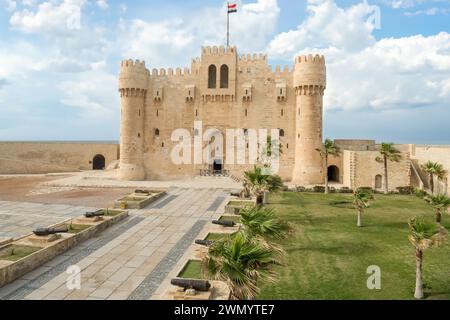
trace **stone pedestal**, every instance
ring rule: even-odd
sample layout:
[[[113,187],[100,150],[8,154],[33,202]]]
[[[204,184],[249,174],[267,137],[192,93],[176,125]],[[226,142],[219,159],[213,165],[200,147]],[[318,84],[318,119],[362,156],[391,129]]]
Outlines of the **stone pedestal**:
[[[37,246],[45,246],[48,244],[61,238],[61,235],[59,234],[55,234],[44,236],[38,236],[33,234],[33,235],[28,236],[26,240],[30,243]]]

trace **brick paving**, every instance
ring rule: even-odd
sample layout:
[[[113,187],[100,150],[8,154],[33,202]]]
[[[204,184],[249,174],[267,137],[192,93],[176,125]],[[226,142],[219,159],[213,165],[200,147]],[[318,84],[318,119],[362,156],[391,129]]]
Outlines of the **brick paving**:
[[[161,284],[167,282],[167,277],[179,263],[181,258],[205,224],[222,212],[228,196],[223,189],[190,189],[174,188],[169,191],[167,195],[145,209],[130,211],[130,218],[101,233],[98,237],[88,241],[10,284],[0,289],[0,299],[30,299],[34,300],[71,299],[94,299],[98,300],[109,299],[119,300],[126,299],[149,299],[162,290]],[[74,263],[81,268],[81,290],[69,290],[66,285],[67,277],[65,270]]]
[[[89,207],[55,204],[46,204],[21,202],[0,201],[0,238],[15,238],[29,234],[38,227],[45,227],[76,217],[83,215],[87,211],[91,211],[95,208]]]

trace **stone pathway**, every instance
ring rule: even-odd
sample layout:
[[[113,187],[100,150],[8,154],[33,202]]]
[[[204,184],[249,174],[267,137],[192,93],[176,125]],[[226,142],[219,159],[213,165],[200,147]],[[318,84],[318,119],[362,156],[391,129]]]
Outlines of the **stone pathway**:
[[[68,299],[150,299],[156,293],[160,294],[161,286],[187,249],[191,245],[202,228],[214,217],[221,213],[228,197],[227,193],[220,189],[204,189],[198,190],[177,188],[170,190],[168,194],[150,206],[141,210],[132,210],[128,219],[101,233],[99,237],[89,240],[12,283],[0,289],[0,299],[31,299],[35,300]],[[81,270],[81,290],[69,290],[66,285],[68,276],[65,272],[70,265],[77,265]]]
[[[91,211],[95,209],[93,208],[67,205],[34,203],[20,202],[0,201],[0,238],[17,238],[28,234],[38,227],[46,227],[69,219],[73,217],[77,217],[82,215],[87,211]]]
[[[78,173],[68,177],[57,177],[57,179],[42,183],[42,187],[44,191],[50,187],[61,187],[66,188],[71,187],[118,188],[116,187],[131,188],[178,188],[201,189],[207,189],[214,188],[240,190],[242,188],[242,184],[229,177],[198,176],[191,178],[172,180],[137,181],[125,181],[116,179],[118,174],[117,170],[113,170],[109,171],[87,171]]]

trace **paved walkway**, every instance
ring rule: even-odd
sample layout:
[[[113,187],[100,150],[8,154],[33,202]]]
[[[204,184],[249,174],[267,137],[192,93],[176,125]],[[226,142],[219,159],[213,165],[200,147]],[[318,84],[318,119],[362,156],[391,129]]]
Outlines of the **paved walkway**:
[[[177,188],[169,191],[167,195],[147,208],[131,211],[129,218],[105,231],[98,237],[89,240],[12,283],[0,289],[0,299],[78,299],[148,299],[156,297],[161,294],[161,285],[179,263],[180,259],[196,238],[198,234],[209,221],[223,211],[228,195],[222,189],[206,189],[198,190]],[[69,290],[66,285],[68,276],[65,272],[70,265],[78,265],[81,269],[81,290]]]
[[[46,227],[69,219],[73,217],[77,217],[82,215],[87,211],[92,211],[94,208],[67,205],[53,204],[47,204],[20,202],[0,201],[0,238],[15,238],[29,234],[38,227]]]
[[[95,187],[103,188],[108,187],[115,188],[119,187],[134,188],[175,188],[204,189],[215,188],[239,190],[242,188],[242,184],[229,177],[211,177],[197,176],[193,178],[190,178],[175,180],[134,181],[125,181],[116,179],[119,171],[115,170],[109,171],[89,171],[81,172],[69,177],[58,178],[54,180],[49,181],[42,184],[43,186],[60,187]]]

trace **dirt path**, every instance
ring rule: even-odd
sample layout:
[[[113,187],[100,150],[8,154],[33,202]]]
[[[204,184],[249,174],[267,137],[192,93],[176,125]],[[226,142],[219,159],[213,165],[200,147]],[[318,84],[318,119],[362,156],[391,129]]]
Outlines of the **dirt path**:
[[[55,180],[55,176],[48,176],[39,175],[35,176],[0,177],[0,200],[9,201],[44,203],[63,204],[92,207],[111,207],[115,200],[133,191],[133,189],[127,188],[84,188],[54,187],[42,186],[41,184],[48,181]]]

